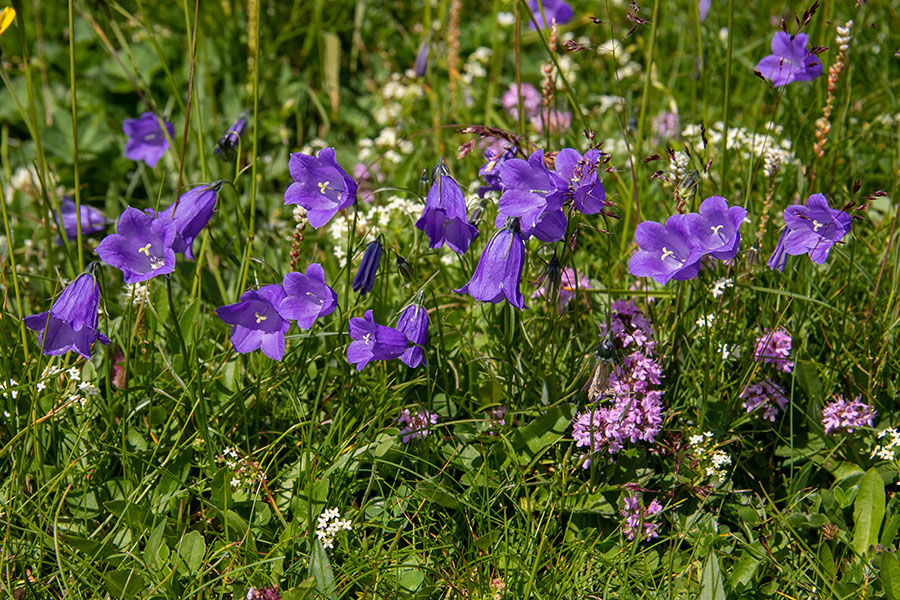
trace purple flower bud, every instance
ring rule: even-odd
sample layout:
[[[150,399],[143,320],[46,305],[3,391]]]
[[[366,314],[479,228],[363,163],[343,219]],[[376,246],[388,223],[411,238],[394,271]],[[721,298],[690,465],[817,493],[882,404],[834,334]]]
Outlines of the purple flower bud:
[[[428,192],[423,214],[416,224],[417,228],[425,232],[431,249],[438,249],[446,243],[457,254],[465,254],[471,242],[478,234],[477,229],[468,222],[465,198],[457,182],[451,177],[442,159],[435,169],[434,182]]]
[[[562,25],[567,23],[572,20],[574,14],[572,9],[564,0],[530,0],[529,7],[533,12],[535,21],[540,24],[542,28],[549,28],[552,24]],[[531,29],[536,29],[534,22],[529,20],[529,25]],[[542,19],[541,6],[543,9],[543,17]]]
[[[372,360],[386,360],[399,357],[405,353],[408,348],[407,338],[402,332],[390,327],[375,324],[371,309],[367,310],[363,318],[355,317],[350,319],[348,327],[349,333],[353,340],[347,350],[347,361],[355,365],[359,372]]]
[[[792,37],[784,31],[777,31],[774,36],[771,44],[772,54],[762,59],[756,66],[756,70],[776,87],[783,86],[796,81],[808,81],[819,77],[822,73],[822,65],[819,59],[811,51],[807,50],[808,35],[804,33],[799,33]]]
[[[424,77],[427,72],[429,51],[430,45],[430,40],[426,40],[421,46],[416,57],[414,68],[415,72],[418,77]]]
[[[651,277],[664,286],[670,279],[685,280],[695,277],[699,271],[702,250],[691,237],[689,229],[689,220],[687,215],[676,214],[669,217],[665,225],[651,221],[645,221],[636,226],[635,239],[640,249],[629,261],[629,270],[632,275],[639,277]]]
[[[181,195],[177,203],[173,204],[159,215],[159,218],[175,219],[176,235],[172,248],[177,253],[184,253],[188,259],[193,260],[194,258],[192,247],[193,240],[207,225],[213,214],[217,199],[217,194],[224,182],[206,186],[198,186]]]
[[[693,212],[689,216],[689,230],[693,239],[702,250],[704,254],[708,254],[720,260],[731,260],[737,253],[740,242],[740,236],[739,229],[748,212],[742,207],[738,206],[729,207],[726,199],[720,196],[713,196],[704,200],[699,209],[699,214]]]
[[[228,131],[217,141],[217,145],[213,152],[218,155],[222,160],[229,161],[233,159],[247,125],[247,117],[244,113],[236,122],[232,124]]]
[[[240,353],[248,353],[260,348],[267,357],[280,361],[285,351],[285,335],[290,327],[290,321],[281,315],[278,308],[287,295],[281,285],[273,284],[261,287],[257,290],[249,290],[243,293],[238,303],[218,307],[216,311],[221,320],[228,324],[232,325],[231,340],[236,351]]]
[[[521,232],[524,239],[533,235],[548,243],[560,240],[564,235],[567,222],[565,216],[561,211],[564,194],[568,189],[568,184],[555,173],[548,170],[544,164],[543,151],[539,150],[533,153],[527,160],[511,159],[502,164],[500,168],[500,176],[504,190],[499,202],[497,221],[498,225],[507,219],[513,217],[520,219]]]
[[[521,310],[525,308],[523,295],[520,290],[520,283],[524,266],[525,242],[518,228],[517,219],[510,219],[510,225],[497,233],[487,244],[471,279],[466,285],[454,291],[460,293],[467,293],[477,300],[496,304],[505,298],[510,304]]]
[[[300,153],[293,153],[290,157],[289,169],[294,182],[285,191],[285,204],[298,204],[307,209],[308,222],[315,228],[320,228],[327,224],[337,212],[351,206],[356,199],[357,185],[341,167],[337,162],[333,148],[325,148],[319,152],[317,157]]]
[[[352,289],[362,296],[373,289],[375,276],[379,267],[381,258],[383,252],[383,248],[380,237],[368,245],[362,259],[358,270],[352,282]]]
[[[26,317],[23,323],[30,329],[38,332],[38,341],[44,355],[59,355],[73,350],[89,360],[91,345],[97,340],[108,345],[110,341],[98,328],[99,287],[93,274],[83,273],[65,288],[53,304],[49,312],[44,312]]]
[[[607,201],[604,188],[598,177],[598,171],[601,167],[602,154],[596,150],[590,150],[583,155],[571,148],[564,148],[557,154],[555,162],[555,171],[561,178],[569,184],[569,192],[572,196],[575,209],[584,214],[596,214],[602,212],[605,207],[613,204]]]
[[[120,269],[123,273],[125,283],[135,283],[147,280],[160,275],[171,273],[175,265],[175,254],[172,248],[176,235],[176,221],[168,217],[154,218],[139,210],[128,206],[118,220],[117,233],[105,237],[96,248],[96,252],[103,262]]]
[[[308,330],[312,327],[317,318],[330,314],[337,308],[337,297],[335,291],[325,283],[324,271],[320,264],[313,263],[308,266],[305,274],[294,272],[286,274],[283,283],[283,288],[286,296],[278,306],[278,310],[282,317],[295,320],[301,329]]]
[[[75,204],[68,196],[63,195],[58,216],[60,222],[63,230],[68,240],[75,240],[77,237],[77,219],[78,212]],[[85,204],[81,204],[80,209],[80,214],[82,235],[88,235],[105,230],[107,220],[104,214],[98,210]]]
[[[415,368],[425,362],[424,355],[424,347],[427,340],[429,321],[425,308],[419,304],[413,303],[405,308],[398,319],[397,330],[401,331],[412,345],[401,355],[401,360],[411,368]]]
[[[151,112],[146,112],[136,119],[126,119],[123,123],[123,131],[129,138],[126,144],[125,153],[126,158],[137,161],[142,160],[151,168],[155,167],[160,158],[164,155],[169,146],[169,139],[174,138],[174,129],[171,123],[162,120],[168,133],[168,137],[160,125],[160,119]]]

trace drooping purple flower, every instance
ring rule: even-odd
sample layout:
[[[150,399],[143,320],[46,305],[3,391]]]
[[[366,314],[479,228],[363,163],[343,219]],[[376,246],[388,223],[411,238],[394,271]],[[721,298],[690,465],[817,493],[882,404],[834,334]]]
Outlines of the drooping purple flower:
[[[808,35],[804,33],[798,33],[794,37],[783,31],[777,31],[774,36],[771,44],[772,54],[762,59],[756,66],[756,70],[776,87],[783,86],[796,81],[807,81],[812,80],[820,76],[822,72],[822,64],[815,54],[807,49]]]
[[[535,21],[544,28],[548,28],[554,24],[561,25],[565,24],[572,20],[574,14],[572,8],[564,0],[530,0],[529,7],[533,12]],[[529,25],[531,29],[536,29],[534,22],[529,20]],[[542,15],[541,8],[543,8],[543,18]]]
[[[151,112],[146,112],[136,119],[126,119],[123,123],[123,131],[129,138],[126,144],[125,157],[136,161],[143,160],[149,167],[153,168],[169,147],[169,140],[174,137],[174,128],[168,121],[162,120],[168,135],[160,125],[160,118]]]
[[[711,7],[712,0],[698,0],[698,6],[700,22],[704,22],[706,18]]]
[[[685,280],[695,277],[699,271],[700,261],[703,251],[692,238],[690,231],[690,220],[688,215],[675,214],[669,217],[664,225],[651,221],[645,221],[636,226],[635,239],[640,249],[629,261],[629,270],[632,275],[639,277],[651,277],[664,286],[670,279]]]
[[[516,147],[507,147],[501,151],[491,147],[487,147],[484,154],[486,162],[479,170],[479,174],[483,179],[487,185],[479,187],[478,193],[479,197],[484,198],[485,194],[490,191],[495,191],[502,192],[503,188],[500,176],[500,169],[502,164],[516,157],[518,151]]]
[[[427,71],[430,46],[430,38],[423,42],[417,54],[414,66],[414,71],[418,77],[425,77]]]
[[[427,341],[429,321],[425,308],[419,304],[413,303],[406,307],[400,315],[396,328],[405,335],[411,346],[401,355],[401,360],[411,368],[415,368],[426,362],[424,356],[424,347]]]
[[[629,540],[633,540],[639,533],[643,541],[649,541],[659,536],[658,535],[659,524],[651,522],[651,519],[662,511],[662,505],[655,499],[646,507],[642,507],[636,495],[632,495],[625,498],[625,508],[619,512],[624,517],[623,528],[623,533],[627,536]]]
[[[783,329],[779,329],[767,331],[756,340],[755,355],[755,360],[758,360],[775,365],[776,369],[786,372],[791,372],[795,363],[789,359],[792,343],[791,335]]]
[[[813,194],[808,198],[807,206],[795,205],[785,209],[784,217],[787,230],[780,239],[778,247],[769,262],[769,267],[783,269],[784,264],[784,254],[793,255],[807,254],[814,263],[823,264],[827,259],[832,247],[850,231],[852,224],[852,217],[842,210],[830,208],[827,200],[823,194]]]
[[[320,228],[327,224],[337,212],[351,206],[356,199],[357,184],[337,163],[334,148],[323,148],[316,157],[300,153],[294,153],[290,155],[289,169],[294,182],[285,191],[285,204],[298,204],[306,209],[309,222],[314,228]]]
[[[415,439],[423,439],[430,435],[431,431],[430,427],[437,424],[438,420],[438,416],[435,412],[427,410],[416,411],[412,413],[408,409],[404,409],[401,413],[397,420],[397,425],[404,425],[400,432],[402,443],[408,443]]]
[[[275,360],[281,360],[285,351],[285,335],[290,327],[290,321],[282,316],[278,308],[287,295],[280,284],[261,286],[258,290],[249,290],[243,293],[238,303],[218,307],[216,311],[221,320],[228,324],[232,325],[231,340],[236,351],[240,353],[248,353],[260,348],[266,356]]]
[[[739,397],[744,400],[743,406],[748,414],[761,408],[762,417],[774,423],[776,417],[779,412],[784,410],[787,405],[788,401],[781,387],[770,379],[767,378],[759,383],[750,385],[742,391]]]
[[[787,253],[785,245],[785,241],[791,230],[787,227],[783,228],[775,249],[767,262],[768,268],[782,272],[786,264],[787,257]]]
[[[224,182],[214,184],[195,187],[181,195],[178,201],[159,214],[159,218],[166,218],[175,220],[176,234],[172,247],[175,253],[184,253],[188,259],[193,260],[194,258],[192,246],[194,238],[201,233],[212,217],[217,200],[217,194]]]
[[[543,150],[538,150],[528,157],[527,161],[520,159],[510,159],[500,166],[500,176],[504,190],[499,202],[497,221],[498,226],[511,217],[519,218],[522,236],[526,238],[534,235],[547,243],[561,240],[565,233],[566,219],[561,210],[565,192],[568,190],[568,183],[546,167],[544,163]]]
[[[96,248],[96,253],[104,262],[121,270],[123,274],[125,283],[135,283],[147,280],[160,275],[171,273],[175,266],[175,253],[172,247],[177,234],[176,221],[168,217],[153,217],[139,210],[128,206],[120,217],[117,224],[117,233],[105,237]]]
[[[429,239],[430,249],[438,249],[446,243],[455,253],[465,254],[471,242],[478,234],[477,229],[469,223],[464,195],[458,184],[451,176],[442,159],[434,170],[433,184],[428,192],[423,214],[415,226],[425,233]]]
[[[408,342],[405,334],[393,328],[376,324],[371,310],[367,310],[363,318],[355,317],[350,319],[348,327],[349,333],[353,340],[347,350],[347,361],[355,365],[359,372],[372,360],[387,360],[399,357],[405,353],[408,348]]]
[[[731,260],[737,253],[740,243],[740,236],[739,229],[748,212],[742,207],[736,206],[729,207],[726,199],[720,196],[713,196],[704,200],[699,209],[699,213],[690,213],[689,218],[689,230],[692,238],[701,249],[704,255],[708,254],[719,260]]]
[[[223,161],[230,161],[234,158],[244,132],[246,128],[248,119],[246,113],[240,116],[230,127],[228,131],[218,140],[214,153],[220,156]]]
[[[560,270],[560,278],[558,284],[559,307],[561,311],[575,296],[577,290],[588,290],[592,289],[589,279],[581,273],[569,267]],[[545,281],[540,288],[533,293],[531,297],[536,298],[545,296],[549,293],[547,288],[552,288],[552,282]]]
[[[822,424],[825,428],[825,434],[829,435],[836,431],[842,430],[849,433],[860,427],[873,427],[876,411],[861,401],[861,395],[851,401],[847,401],[840,395],[835,400],[826,404],[822,412]]]
[[[352,282],[352,289],[363,296],[373,288],[375,276],[379,267],[383,249],[380,237],[368,245],[362,259],[358,270]]]
[[[324,271],[320,264],[311,262],[305,273],[293,272],[285,275],[282,286],[286,295],[278,306],[279,313],[285,318],[295,320],[301,329],[310,330],[317,318],[331,314],[337,308],[337,296],[335,291],[325,283]]]
[[[522,106],[526,117],[530,119],[539,112],[542,101],[542,96],[535,86],[529,83],[522,83],[521,88]],[[512,83],[502,97],[501,101],[506,112],[514,119],[518,119],[518,109],[519,87],[514,83]]]
[[[471,279],[466,285],[454,291],[460,293],[467,293],[477,300],[496,304],[505,298],[513,306],[521,310],[525,308],[523,295],[520,290],[520,283],[524,265],[525,243],[518,227],[518,220],[510,219],[509,225],[495,234],[487,244]]]
[[[63,195],[58,215],[62,228],[68,240],[75,240],[77,237],[77,224],[79,211],[76,210],[76,205],[67,195]],[[80,209],[81,229],[82,235],[88,235],[105,230],[107,220],[104,214],[98,210],[85,204],[81,204]]]
[[[559,176],[569,184],[569,191],[572,195],[574,208],[584,214],[596,214],[602,212],[605,207],[611,204],[607,202],[604,188],[598,177],[598,171],[602,162],[602,154],[596,150],[590,150],[582,156],[578,151],[571,148],[564,148],[557,154],[555,162],[555,170]]]
[[[105,345],[111,342],[98,328],[99,287],[93,274],[83,273],[65,288],[48,311],[26,317],[23,322],[29,329],[38,332],[38,341],[44,355],[59,355],[73,350],[89,360],[92,343],[98,340]]]

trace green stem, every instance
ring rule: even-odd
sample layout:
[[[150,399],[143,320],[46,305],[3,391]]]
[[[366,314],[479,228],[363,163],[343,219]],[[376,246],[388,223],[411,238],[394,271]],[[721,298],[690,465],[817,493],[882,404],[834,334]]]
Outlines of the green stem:
[[[71,99],[73,150],[74,193],[75,197],[78,267],[79,271],[84,270],[82,235],[80,185],[78,151],[77,122],[76,95],[75,66],[75,54],[74,49],[75,37],[73,0],[68,0],[69,51]],[[65,235],[65,231],[60,231],[61,236]]]
[[[727,152],[728,133],[730,125],[730,86],[734,32],[734,0],[729,0],[728,27],[728,36],[726,69],[724,85],[723,120],[723,134],[721,142],[721,175],[720,184],[723,185],[727,180],[728,167]]]
[[[241,284],[237,293],[239,294],[245,289],[249,270],[249,261],[254,238],[255,210],[257,187],[258,122],[259,110],[259,42],[260,24],[259,1],[251,1],[249,7],[249,17],[251,25],[251,41],[253,53],[253,68],[252,79],[253,101],[253,126],[251,168],[250,209],[247,243],[242,263]]]

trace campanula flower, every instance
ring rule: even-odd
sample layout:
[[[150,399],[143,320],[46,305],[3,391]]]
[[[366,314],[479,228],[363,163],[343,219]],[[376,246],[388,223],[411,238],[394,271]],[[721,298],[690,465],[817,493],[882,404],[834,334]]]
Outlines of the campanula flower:
[[[543,150],[533,152],[527,161],[520,159],[510,159],[500,166],[500,176],[504,190],[499,202],[497,222],[498,226],[508,218],[515,217],[520,220],[521,233],[526,238],[533,235],[546,242],[558,241],[564,236],[566,223],[565,215],[561,211],[564,195],[569,185],[555,173],[548,170],[544,163]]]
[[[126,158],[137,161],[142,160],[151,168],[155,167],[160,158],[164,155],[169,146],[169,141],[174,135],[174,128],[168,121],[162,120],[168,133],[168,137],[160,125],[160,118],[151,112],[146,112],[136,119],[126,119],[123,123],[123,131],[129,138],[126,144],[125,153]]]
[[[278,306],[279,313],[285,318],[296,320],[299,327],[305,330],[310,329],[317,318],[330,314],[337,308],[337,296],[334,290],[325,283],[324,271],[319,263],[311,263],[307,268],[306,273],[293,272],[286,275],[282,284],[286,296]]]
[[[79,211],[77,211],[76,205],[68,196],[63,195],[58,216],[63,230],[68,240],[75,240],[77,237],[77,224]],[[83,235],[88,235],[102,231],[106,228],[107,219],[103,213],[92,207],[81,203],[80,209],[81,231]]]
[[[353,292],[359,292],[359,296],[365,296],[367,292],[371,292],[372,288],[375,284],[375,275],[378,271],[378,265],[381,264],[381,255],[385,248],[381,244],[381,235],[374,242],[370,242],[359,264],[359,269],[353,279]]]
[[[387,360],[399,357],[405,353],[408,348],[407,336],[396,329],[376,324],[371,310],[367,310],[363,318],[355,317],[350,319],[348,326],[349,334],[353,340],[347,350],[347,361],[355,365],[359,372],[372,360]]]
[[[285,351],[285,335],[290,327],[290,321],[279,313],[278,308],[287,295],[280,284],[272,284],[261,287],[257,290],[249,290],[243,293],[238,303],[218,307],[216,311],[221,320],[228,324],[232,325],[231,340],[236,351],[240,353],[248,353],[260,348],[267,357],[280,361]]]
[[[176,235],[172,248],[177,253],[184,253],[188,259],[193,260],[194,258],[192,247],[193,241],[204,229],[213,215],[217,199],[217,194],[224,182],[220,182],[215,184],[196,187],[181,195],[178,201],[159,214],[159,218],[175,219]]]
[[[612,203],[607,202],[604,188],[598,177],[598,171],[601,167],[602,161],[602,154],[596,150],[590,150],[582,156],[579,152],[571,148],[564,148],[557,154],[555,162],[555,170],[558,175],[569,184],[569,192],[572,196],[575,209],[584,214],[596,214],[602,212],[605,207]]]
[[[485,150],[485,163],[479,170],[479,174],[483,179],[487,185],[479,187],[478,192],[479,197],[484,198],[485,194],[490,191],[495,191],[502,192],[503,189],[500,177],[500,168],[502,164],[516,157],[518,151],[516,147],[508,147],[501,151],[490,147]]]
[[[221,160],[229,161],[233,159],[247,125],[247,115],[243,114],[236,122],[232,124],[227,132],[218,140],[214,153],[220,156]]]
[[[799,33],[792,37],[784,31],[777,31],[774,36],[771,44],[772,54],[762,59],[756,66],[756,70],[776,87],[783,86],[796,81],[807,81],[812,80],[820,76],[822,72],[822,64],[812,51],[807,50],[808,35],[804,33]]]
[[[26,317],[23,323],[30,329],[38,332],[38,342],[42,348],[42,353],[46,355],[59,355],[73,350],[89,360],[91,345],[98,340],[105,345],[111,342],[98,328],[99,287],[93,273],[83,273],[65,288],[53,304],[49,312],[44,312]]]
[[[425,77],[427,71],[430,46],[430,39],[423,42],[417,54],[414,66],[414,71],[418,77]]]
[[[713,196],[704,200],[700,207],[699,213],[690,213],[688,222],[691,235],[693,239],[702,250],[704,254],[708,254],[719,260],[731,260],[737,253],[740,242],[740,236],[739,229],[748,212],[742,207],[736,206],[729,207],[726,199],[720,196]]]
[[[175,254],[172,247],[177,234],[176,221],[168,217],[155,218],[139,210],[128,206],[118,220],[117,233],[105,237],[96,248],[96,253],[104,262],[121,270],[123,274],[125,283],[135,283],[147,280],[160,275],[171,273],[175,266]]]
[[[651,221],[645,221],[636,226],[635,239],[640,249],[629,261],[629,270],[632,275],[639,277],[651,277],[664,286],[670,279],[685,280],[695,277],[699,271],[703,249],[691,238],[688,215],[675,214],[669,217],[664,225]]]
[[[446,243],[457,254],[465,254],[471,242],[478,234],[477,229],[468,222],[464,195],[458,184],[451,176],[442,159],[436,167],[432,185],[427,194],[424,212],[415,225],[429,237],[430,249],[438,249]]]
[[[337,212],[351,206],[357,198],[357,184],[337,163],[334,148],[323,148],[316,157],[300,153],[291,153],[289,165],[290,174],[294,181],[285,192],[285,204],[298,204],[306,209],[309,222],[314,228],[321,228],[330,221]]]
[[[427,341],[429,322],[425,308],[416,302],[405,308],[398,319],[397,330],[401,331],[412,345],[401,355],[401,360],[411,368],[415,368],[424,362],[424,346]]]
[[[471,279],[466,285],[454,291],[460,293],[467,293],[477,300],[496,304],[505,298],[513,306],[520,309],[525,309],[524,298],[520,290],[520,283],[524,266],[525,244],[523,237],[519,230],[518,219],[510,219],[508,226],[496,233],[487,244]]]
[[[831,248],[851,231],[852,217],[844,211],[830,207],[824,194],[813,194],[808,198],[807,205],[795,205],[785,208],[784,217],[786,227],[768,264],[770,268],[782,271],[786,261],[785,254],[790,255],[808,254],[813,263],[822,264],[828,259]]]
[[[698,0],[698,6],[699,16],[700,22],[704,22],[707,17],[709,11],[711,7],[712,0]]]
[[[545,28],[549,28],[552,24],[562,25],[567,23],[572,20],[574,14],[572,8],[564,0],[530,0],[529,7],[533,12],[535,21]],[[531,29],[536,29],[534,22],[529,20],[529,25]],[[543,18],[542,15],[541,8],[543,8]]]

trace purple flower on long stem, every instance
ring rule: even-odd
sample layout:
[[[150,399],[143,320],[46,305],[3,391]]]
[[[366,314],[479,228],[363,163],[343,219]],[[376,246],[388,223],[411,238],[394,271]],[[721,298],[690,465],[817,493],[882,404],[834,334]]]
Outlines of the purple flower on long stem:
[[[104,262],[121,270],[123,274],[125,283],[135,283],[147,280],[160,275],[171,273],[175,266],[175,253],[172,248],[176,235],[176,221],[167,217],[155,218],[129,205],[118,219],[117,233],[105,237],[96,248],[96,253]]]
[[[522,235],[527,238],[533,235],[546,242],[558,241],[564,236],[566,219],[561,210],[565,192],[568,190],[568,183],[544,165],[543,151],[539,150],[530,155],[527,161],[520,159],[511,159],[500,166],[500,175],[504,190],[499,202],[497,221],[498,225],[511,217],[519,218]]]
[[[536,22],[544,28],[549,28],[552,24],[562,25],[571,21],[574,15],[572,8],[564,0],[530,0],[529,7],[532,11]],[[536,29],[534,22],[529,20],[529,25],[531,29]],[[542,16],[541,7],[543,10],[543,18]]]
[[[29,329],[38,332],[38,341],[44,355],[59,355],[72,350],[89,359],[92,344],[98,340],[105,345],[111,342],[98,328],[99,287],[93,274],[83,273],[65,288],[48,311],[26,317],[23,322]]]
[[[68,196],[63,195],[58,216],[63,230],[68,240],[75,240],[77,237],[77,224],[79,211],[76,210],[76,205]],[[85,204],[81,204],[80,209],[81,231],[83,235],[88,235],[102,231],[106,228],[107,220],[104,214],[98,210]]]
[[[699,213],[690,213],[689,218],[689,228],[692,238],[702,250],[704,254],[708,254],[720,260],[731,260],[737,253],[740,242],[740,236],[739,229],[748,212],[742,207],[738,206],[729,207],[726,199],[720,196],[713,196],[704,200],[699,209]]]
[[[640,249],[629,261],[629,270],[632,275],[639,277],[651,277],[664,286],[670,279],[685,280],[695,277],[699,271],[700,261],[703,251],[692,238],[690,231],[690,220],[687,215],[676,214],[669,217],[664,225],[651,221],[645,221],[636,226],[635,239]]]
[[[371,309],[367,310],[363,318],[355,317],[350,319],[348,327],[349,333],[353,340],[347,350],[347,361],[355,365],[359,372],[372,360],[387,360],[399,357],[405,353],[408,348],[408,343],[406,335],[396,329],[375,323]]]
[[[792,37],[784,31],[777,31],[774,36],[771,44],[772,54],[762,59],[756,66],[756,70],[776,87],[783,86],[796,81],[808,81],[819,77],[822,72],[822,64],[813,52],[807,49],[808,35],[804,33],[799,33]]]
[[[379,267],[383,249],[380,237],[368,245],[365,251],[358,270],[352,282],[352,289],[362,295],[364,295],[373,289],[375,276]]]
[[[876,411],[861,401],[859,395],[855,400],[847,401],[841,395],[835,400],[826,404],[822,412],[822,424],[825,428],[825,434],[829,435],[836,431],[842,430],[848,432],[852,432],[857,428],[866,426],[873,427]]]
[[[334,148],[323,148],[316,157],[300,153],[294,153],[290,155],[289,170],[294,181],[285,192],[285,204],[298,204],[306,208],[309,223],[315,228],[320,228],[327,224],[337,212],[351,206],[357,198],[357,184],[337,163]]]
[[[423,42],[417,54],[414,66],[414,71],[418,77],[425,77],[427,71],[430,46],[430,35],[429,39]]]
[[[712,0],[698,0],[698,4],[699,16],[700,22],[704,22],[706,18],[711,7]]]
[[[169,147],[169,141],[174,135],[174,129],[171,123],[164,120],[165,132],[160,125],[160,118],[151,112],[146,112],[136,119],[126,119],[123,123],[123,131],[129,138],[126,144],[125,157],[136,161],[143,160],[149,167],[153,168]]]
[[[243,293],[238,303],[218,307],[216,311],[221,320],[228,324],[232,325],[231,340],[236,351],[240,353],[248,353],[260,348],[267,357],[280,361],[285,351],[285,335],[290,327],[290,321],[281,315],[278,308],[287,295],[280,284],[272,284],[261,287],[257,290],[249,290]]]
[[[214,153],[220,156],[221,160],[229,161],[233,159],[247,125],[247,115],[243,114],[236,122],[232,124],[227,132],[218,140]]]
[[[602,212],[605,207],[613,204],[606,201],[606,196],[604,188],[598,177],[598,171],[602,162],[602,154],[596,150],[590,150],[582,156],[578,151],[571,148],[564,148],[557,154],[555,162],[555,170],[563,180],[569,182],[569,190],[572,196],[575,209],[585,214],[596,214]]]
[[[792,343],[791,335],[783,329],[779,329],[767,331],[764,334],[757,338],[755,352],[755,359],[775,365],[776,369],[786,372],[791,372],[795,363],[789,359]]]
[[[278,306],[279,313],[286,318],[296,320],[300,329],[309,330],[317,318],[330,314],[337,308],[337,296],[334,290],[325,283],[324,271],[320,264],[311,262],[305,273],[294,272],[286,274],[282,285],[286,296]]]
[[[184,253],[189,260],[194,260],[192,245],[195,238],[206,226],[212,217],[217,200],[217,194],[224,183],[220,183],[195,187],[181,195],[178,201],[159,214],[159,218],[175,219],[176,234],[172,249],[177,253]]]
[[[424,347],[427,341],[429,322],[428,316],[424,307],[417,303],[413,303],[405,308],[398,319],[397,330],[403,333],[412,345],[401,355],[401,360],[411,368],[415,368],[425,362],[424,353]]]
[[[430,249],[438,249],[446,243],[457,254],[465,254],[471,242],[478,234],[477,229],[468,222],[465,197],[457,182],[452,178],[442,159],[435,169],[434,182],[428,192],[424,212],[416,224],[417,228],[425,232],[429,240]]]
[[[520,290],[520,283],[524,264],[525,242],[518,228],[518,221],[510,218],[510,224],[496,234],[487,244],[471,279],[466,285],[454,291],[460,293],[467,293],[477,300],[496,304],[505,298],[513,306],[521,310],[525,308],[523,295]]]
[[[850,231],[852,224],[852,217],[844,211],[830,207],[826,198],[821,194],[813,194],[808,198],[807,206],[795,205],[785,209],[784,218],[786,226],[775,250],[767,265],[773,269],[782,270],[786,261],[785,255],[793,255],[808,254],[813,263],[822,264],[828,259],[831,248],[843,238]]]

